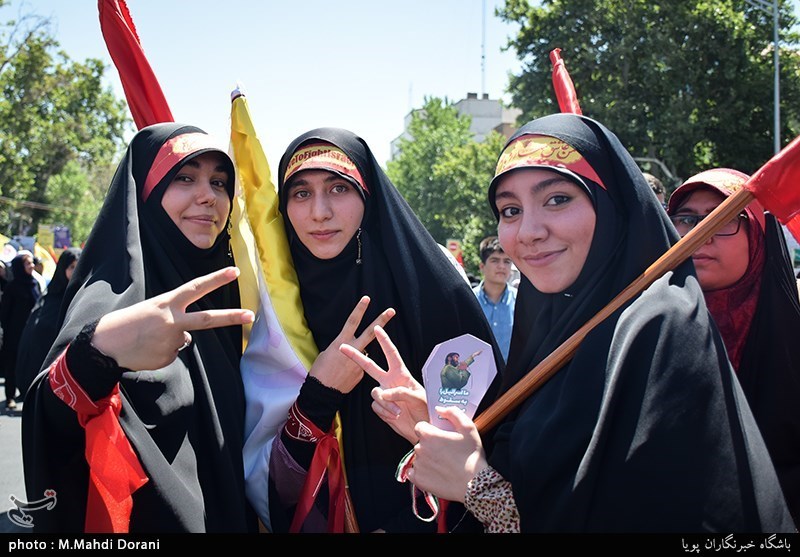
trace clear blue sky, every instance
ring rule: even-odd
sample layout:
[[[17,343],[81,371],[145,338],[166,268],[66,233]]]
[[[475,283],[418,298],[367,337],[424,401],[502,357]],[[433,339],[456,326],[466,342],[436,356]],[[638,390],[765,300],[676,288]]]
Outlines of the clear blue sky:
[[[162,86],[176,120],[196,125],[224,138],[229,137],[230,93],[239,81],[244,87],[255,124],[274,171],[286,146],[296,136],[316,126],[337,126],[349,129],[365,138],[381,164],[388,160],[391,140],[402,133],[406,114],[422,105],[425,96],[445,97],[456,102],[470,92],[485,93],[508,102],[508,73],[519,73],[521,65],[513,53],[501,51],[517,29],[494,16],[495,6],[504,4],[502,0],[342,0],[336,3],[329,0],[126,0],[143,48]],[[107,83],[121,99],[125,97],[100,32],[96,0],[10,0],[0,11],[0,22],[30,12],[51,18],[55,36],[70,59],[100,58],[108,65]],[[792,0],[796,11],[800,0]]]
[[[488,93],[491,98],[510,99],[505,92],[509,73],[521,67],[513,53],[500,51],[516,29],[494,17],[494,7],[503,0],[344,0],[337,2],[314,0],[126,0],[144,51],[162,86],[176,121],[191,123],[226,139],[229,135],[230,93],[239,81],[244,87],[255,125],[274,171],[283,152],[293,138],[314,127],[335,126],[349,129],[365,138],[381,164],[388,160],[391,140],[402,133],[405,115],[422,104],[425,96],[446,97],[456,102],[469,92]],[[31,12],[51,18],[55,36],[71,60],[100,59],[110,66],[106,83],[123,99],[124,93],[100,32],[96,0],[12,0],[0,10],[0,21]],[[480,60],[485,51],[485,72]]]

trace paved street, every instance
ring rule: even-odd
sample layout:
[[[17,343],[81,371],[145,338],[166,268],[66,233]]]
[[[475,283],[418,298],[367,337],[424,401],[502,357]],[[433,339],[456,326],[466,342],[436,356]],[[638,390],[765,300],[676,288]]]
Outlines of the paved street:
[[[4,381],[0,378],[0,433],[0,533],[28,533],[28,529],[16,525],[8,516],[8,511],[16,508],[11,497],[21,500],[26,501],[22,466],[21,443],[21,402],[14,411],[6,410],[6,405],[3,386]]]

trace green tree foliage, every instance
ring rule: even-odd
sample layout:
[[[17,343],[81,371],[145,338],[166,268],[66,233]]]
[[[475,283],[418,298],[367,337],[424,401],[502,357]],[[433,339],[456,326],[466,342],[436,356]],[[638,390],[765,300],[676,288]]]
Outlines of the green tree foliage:
[[[448,99],[426,98],[423,108],[414,112],[408,128],[411,139],[402,139],[400,143],[400,155],[387,163],[387,173],[432,236],[443,246],[448,239],[461,240],[465,266],[471,272],[477,274],[478,262],[477,245],[484,236],[496,233],[496,222],[487,202],[486,191],[505,140],[503,136],[493,132],[482,142],[475,141],[470,130],[470,117],[460,115]]]
[[[58,49],[59,45],[51,35],[48,20],[28,14],[18,20],[7,21],[0,30],[0,190],[0,231],[8,234],[35,234],[39,223],[70,226],[75,242],[84,240],[101,204],[108,182],[96,182],[102,175],[107,181],[107,168],[117,158],[130,123],[125,102],[117,99],[110,90],[101,84],[105,66],[100,60],[89,59],[82,63],[74,62]]]
[[[583,113],[600,121],[614,131],[635,157],[653,158],[664,162],[675,176],[684,178],[711,166],[729,166],[751,173],[773,155],[773,89],[774,73],[771,16],[742,0],[543,0],[535,6],[525,0],[508,0],[498,14],[504,21],[519,24],[519,32],[508,42],[523,63],[522,73],[511,77],[510,88],[515,106],[524,110],[523,121],[559,111],[551,81],[550,51],[558,47],[575,85]],[[780,0],[782,146],[799,134],[798,115],[800,108],[800,70],[797,53],[785,45],[796,44],[796,36],[788,31],[796,23],[788,0]]]

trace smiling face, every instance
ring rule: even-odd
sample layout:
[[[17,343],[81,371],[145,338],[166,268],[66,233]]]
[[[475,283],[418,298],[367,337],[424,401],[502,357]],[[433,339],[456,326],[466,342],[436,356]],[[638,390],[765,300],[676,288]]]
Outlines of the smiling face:
[[[747,228],[749,224],[746,220],[739,228],[736,234],[728,236],[714,235],[694,253],[692,258],[694,263],[699,283],[704,291],[716,290],[729,287],[741,279],[747,270],[749,263],[749,244]],[[688,195],[686,199],[679,208],[675,210],[675,215],[688,214],[704,216],[710,213],[725,200],[723,195],[708,189],[697,189]]]
[[[225,227],[231,204],[228,194],[228,184],[233,178],[228,175],[225,157],[222,153],[211,151],[197,156],[185,163],[167,187],[161,201],[162,206],[171,219],[190,242],[198,248],[207,249],[213,246],[216,239]]]
[[[292,176],[287,186],[287,200],[286,209],[287,215],[299,239],[314,256],[320,259],[331,259],[340,254],[356,233],[361,224],[365,210],[364,201],[353,183],[335,173],[323,170],[304,170]]]
[[[576,281],[587,258],[592,241],[596,222],[596,215],[591,201],[583,188],[556,172],[538,168],[527,168],[512,171],[502,178],[496,190],[495,203],[499,213],[498,236],[504,249],[518,268],[530,281],[536,289],[543,293],[561,293]]]

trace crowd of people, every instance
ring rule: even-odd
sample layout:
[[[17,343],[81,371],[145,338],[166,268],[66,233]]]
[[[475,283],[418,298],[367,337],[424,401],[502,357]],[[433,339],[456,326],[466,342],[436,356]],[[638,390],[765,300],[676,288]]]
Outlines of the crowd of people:
[[[611,130],[589,117],[558,113],[527,122],[508,140],[485,192],[498,226],[479,245],[481,282],[473,289],[412,211],[362,139],[348,129],[318,128],[303,134],[289,144],[278,166],[278,198],[305,321],[318,351],[312,366],[260,374],[253,351],[270,349],[267,329],[253,327],[249,341],[242,332],[258,318],[242,306],[233,252],[236,164],[216,140],[197,127],[167,123],[145,127],[135,135],[117,169],[98,219],[82,250],[65,250],[46,290],[34,279],[32,253],[16,256],[0,302],[7,409],[23,396],[22,439],[26,490],[30,499],[54,490],[66,504],[35,515],[36,532],[707,532],[794,533],[800,513],[800,421],[793,406],[800,393],[800,356],[790,336],[800,328],[800,300],[782,228],[756,201],[722,227],[690,257],[655,280],[587,333],[568,360],[543,384],[520,395],[516,386],[749,178],[734,169],[705,169],[669,194],[642,172]],[[492,427],[483,429],[456,407],[440,404],[435,410],[451,427],[432,425],[422,369],[438,344],[468,334],[488,344],[498,371],[479,404],[477,415],[518,398]],[[428,518],[419,511],[434,500],[445,503]],[[518,288],[511,284],[512,268],[520,271]]]

